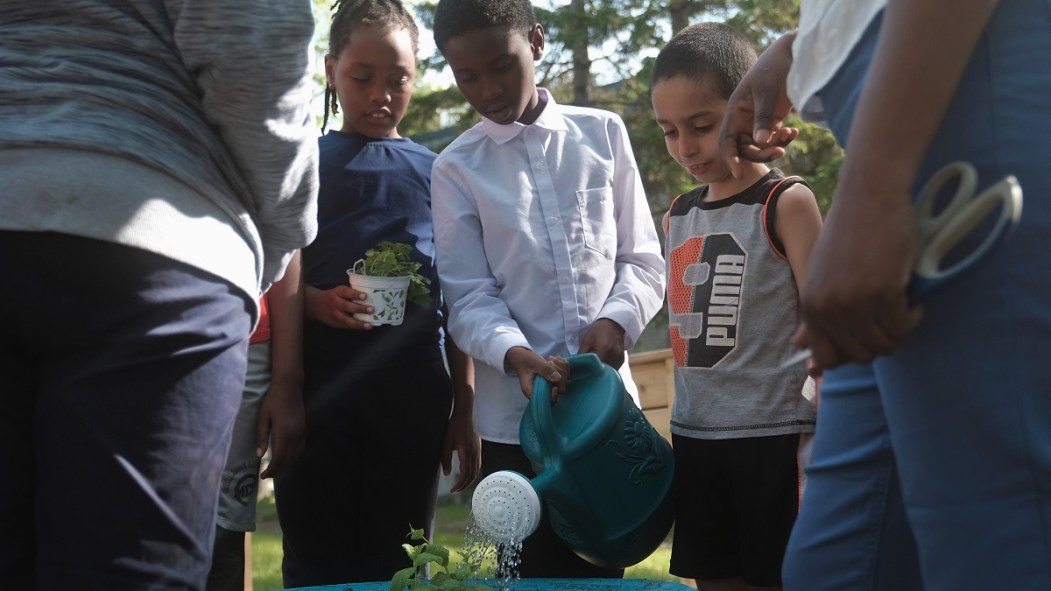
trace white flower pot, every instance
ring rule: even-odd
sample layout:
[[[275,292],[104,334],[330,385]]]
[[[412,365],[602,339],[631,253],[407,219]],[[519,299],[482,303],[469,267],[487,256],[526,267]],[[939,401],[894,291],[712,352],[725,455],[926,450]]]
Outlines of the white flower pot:
[[[408,289],[410,281],[410,277],[391,277],[371,276],[355,273],[353,268],[347,270],[349,281],[351,287],[366,294],[365,302],[374,308],[374,314],[354,313],[356,319],[376,325],[401,325],[404,317]]]

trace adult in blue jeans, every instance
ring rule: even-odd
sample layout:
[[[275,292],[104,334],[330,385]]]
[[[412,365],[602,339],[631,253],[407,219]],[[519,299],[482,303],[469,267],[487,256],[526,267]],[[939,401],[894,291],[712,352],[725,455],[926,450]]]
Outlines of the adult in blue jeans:
[[[26,590],[201,590],[205,586],[215,529],[219,482],[244,381],[248,337],[257,316],[256,299],[282,272],[293,251],[309,242],[315,232],[316,140],[308,109],[313,21],[307,0],[269,3],[265,8],[239,0],[73,0],[62,3],[10,0],[0,3],[0,279],[0,588]]]
[[[826,370],[808,486],[784,564],[785,589],[1045,590],[1051,587],[1051,378],[1044,351],[1051,340],[1051,284],[1046,277],[1050,256],[1043,243],[1051,227],[1051,179],[1046,172],[1046,155],[1033,142],[1051,132],[1047,103],[1051,88],[1051,0],[988,0],[960,3],[944,0],[803,0],[799,30],[778,41],[761,58],[731,99],[722,135],[728,159],[775,157],[796,132],[780,125],[792,104],[805,116],[826,121],[847,153],[824,231],[815,249],[802,295],[805,321],[796,342],[813,348],[815,362]],[[978,172],[980,190],[1008,174],[1016,175],[1027,200],[1017,231],[974,268],[912,308],[905,297],[916,245],[911,203],[922,183],[941,167],[958,159],[972,163]]]

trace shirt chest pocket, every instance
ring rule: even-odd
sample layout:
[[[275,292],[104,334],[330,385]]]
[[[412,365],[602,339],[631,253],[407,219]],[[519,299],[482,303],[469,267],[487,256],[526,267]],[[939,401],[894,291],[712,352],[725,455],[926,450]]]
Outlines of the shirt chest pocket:
[[[593,189],[578,190],[576,194],[581,223],[584,242],[586,247],[599,253],[608,259],[613,259],[616,251],[617,229],[614,217],[613,196],[612,187],[602,187]]]

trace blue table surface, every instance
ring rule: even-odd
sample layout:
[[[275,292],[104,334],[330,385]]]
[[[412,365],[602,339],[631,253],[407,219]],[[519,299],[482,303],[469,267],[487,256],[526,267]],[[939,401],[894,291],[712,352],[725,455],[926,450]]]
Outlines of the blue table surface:
[[[677,582],[637,579],[551,579],[535,578],[533,579],[520,579],[509,584],[509,591],[695,591],[690,587]],[[296,587],[294,591],[389,591],[390,581],[354,583],[308,587]],[[500,588],[497,581],[479,581],[488,584],[494,591]]]

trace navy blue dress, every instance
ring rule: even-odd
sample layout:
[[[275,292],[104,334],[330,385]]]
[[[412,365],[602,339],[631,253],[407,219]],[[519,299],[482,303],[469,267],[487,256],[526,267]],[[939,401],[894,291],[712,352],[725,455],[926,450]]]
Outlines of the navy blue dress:
[[[303,252],[305,283],[322,290],[348,284],[347,270],[371,247],[384,240],[413,244],[412,258],[422,263],[421,273],[431,279],[432,306],[425,308],[408,303],[402,325],[382,325],[367,331],[334,328],[307,319],[304,328],[304,397],[306,408],[306,447],[300,459],[276,481],[277,506],[284,542],[283,574],[285,587],[389,580],[395,571],[410,565],[401,546],[410,527],[425,528],[430,538],[435,509],[441,446],[452,402],[452,387],[441,353],[440,292],[436,273],[430,199],[430,173],[435,153],[407,139],[374,139],[332,130],[320,139],[320,188],[318,204],[318,237]]]

